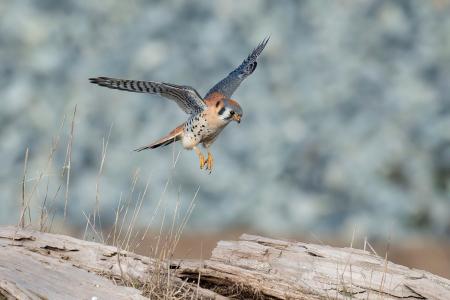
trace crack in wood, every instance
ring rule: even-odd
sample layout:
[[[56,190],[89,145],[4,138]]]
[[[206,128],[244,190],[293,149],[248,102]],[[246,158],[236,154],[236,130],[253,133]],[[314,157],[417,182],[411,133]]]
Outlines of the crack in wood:
[[[234,299],[258,299],[256,300],[283,299],[281,298],[274,297],[265,294],[251,285],[247,285],[241,282],[237,282],[229,278],[219,277],[208,275],[202,274],[201,272],[191,271],[187,272],[185,271],[177,275],[181,278],[195,285],[197,284],[201,287],[208,290],[212,291],[222,296],[227,297]]]
[[[289,246],[287,245],[281,245],[265,241],[256,241],[256,243],[261,245],[276,249],[280,250],[284,250]],[[304,246],[300,246],[303,247],[306,249],[306,247]]]
[[[312,251],[309,250],[305,252],[307,253],[307,254],[314,257],[325,258],[325,257],[320,254],[316,253]]]
[[[383,291],[378,290],[380,289],[375,289],[367,287],[365,287],[353,284],[353,286],[363,289],[367,292],[368,291],[373,292],[377,294],[388,296],[398,299],[421,299],[423,300],[428,298],[424,297],[406,285],[404,283],[403,286],[404,286],[413,293],[417,295],[416,296],[412,295],[404,296],[399,296],[392,293],[390,293]]]
[[[413,293],[417,295],[415,298],[418,299],[428,299],[416,291],[411,287],[406,284],[403,285]]]
[[[41,248],[47,250],[62,252],[77,252],[81,250],[75,248],[71,249],[58,247],[56,246],[46,245],[41,247]]]
[[[37,239],[33,236],[28,236],[18,235],[16,236],[0,236],[0,239],[6,239],[16,241],[34,241]]]

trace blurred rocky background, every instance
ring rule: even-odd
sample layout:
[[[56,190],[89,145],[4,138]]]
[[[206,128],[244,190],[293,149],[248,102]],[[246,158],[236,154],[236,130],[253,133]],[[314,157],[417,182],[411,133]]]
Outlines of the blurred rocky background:
[[[134,193],[142,193],[149,184],[137,223],[145,225],[154,213],[157,203],[168,219],[174,214],[172,207],[177,200],[185,208],[198,190],[195,208],[186,228],[192,231],[215,231],[242,228],[272,234],[351,237],[352,232],[373,238],[425,237],[449,241],[450,234],[450,1],[177,1],[40,1],[0,1],[0,223],[16,223],[19,212],[25,151],[29,147],[25,194],[35,193],[31,207],[37,212],[46,196],[54,202],[55,220],[61,220],[64,209],[66,176],[60,176],[65,161],[73,111],[76,104],[66,226],[77,229],[85,228],[87,214],[99,199],[103,226],[112,226],[118,201],[129,193],[135,171],[140,170]],[[175,104],[156,96],[115,91],[89,84],[88,77],[98,76],[161,81],[194,86],[202,94],[236,67],[261,40],[269,34],[271,39],[260,59],[256,72],[244,82],[234,95],[244,109],[243,123],[229,125],[212,148],[216,161],[215,169],[211,175],[199,170],[195,152],[182,151],[174,170],[170,166],[181,149],[180,145],[135,154],[132,149],[158,139],[187,118]],[[98,175],[102,157],[102,145],[110,135],[102,175]],[[58,135],[60,144],[49,167],[46,162]]]

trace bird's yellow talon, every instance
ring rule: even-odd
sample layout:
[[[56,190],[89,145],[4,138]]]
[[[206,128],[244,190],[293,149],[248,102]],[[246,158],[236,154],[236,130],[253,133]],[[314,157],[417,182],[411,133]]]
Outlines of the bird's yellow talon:
[[[213,157],[211,154],[211,153],[208,152],[207,163],[207,168],[210,172],[211,173],[213,166],[214,162]]]
[[[198,156],[200,157],[200,169],[203,169],[205,165],[205,157],[202,155]]]
[[[193,147],[193,148],[198,156],[199,157],[200,165],[200,169],[203,169],[205,165],[205,158],[201,151],[196,147]]]

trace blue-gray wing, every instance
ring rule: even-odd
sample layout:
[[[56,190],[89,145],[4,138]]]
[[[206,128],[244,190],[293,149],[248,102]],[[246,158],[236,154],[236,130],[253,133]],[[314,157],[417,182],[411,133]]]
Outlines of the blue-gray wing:
[[[213,87],[209,90],[205,97],[206,98],[210,95],[215,92],[219,92],[230,99],[231,96],[238,87],[243,80],[251,74],[253,73],[257,66],[256,59],[261,53],[265,47],[269,40],[269,36],[261,42],[252,52],[241,64],[241,65],[231,72],[227,77],[223,79]]]
[[[118,79],[106,77],[98,77],[96,78],[89,78],[90,82],[95,84],[113,89],[115,89],[133,92],[157,94],[161,96],[172,100],[176,102],[181,109],[189,114],[196,114],[207,108],[206,104],[196,90],[189,86],[184,86],[167,83],[148,81]]]

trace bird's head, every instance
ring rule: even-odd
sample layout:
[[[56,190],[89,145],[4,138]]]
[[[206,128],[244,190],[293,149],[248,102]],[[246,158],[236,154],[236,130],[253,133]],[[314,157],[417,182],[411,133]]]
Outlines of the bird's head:
[[[225,121],[235,121],[238,123],[240,123],[243,113],[241,106],[234,100],[232,99],[224,99],[216,103],[217,112],[219,116],[219,118]]]

